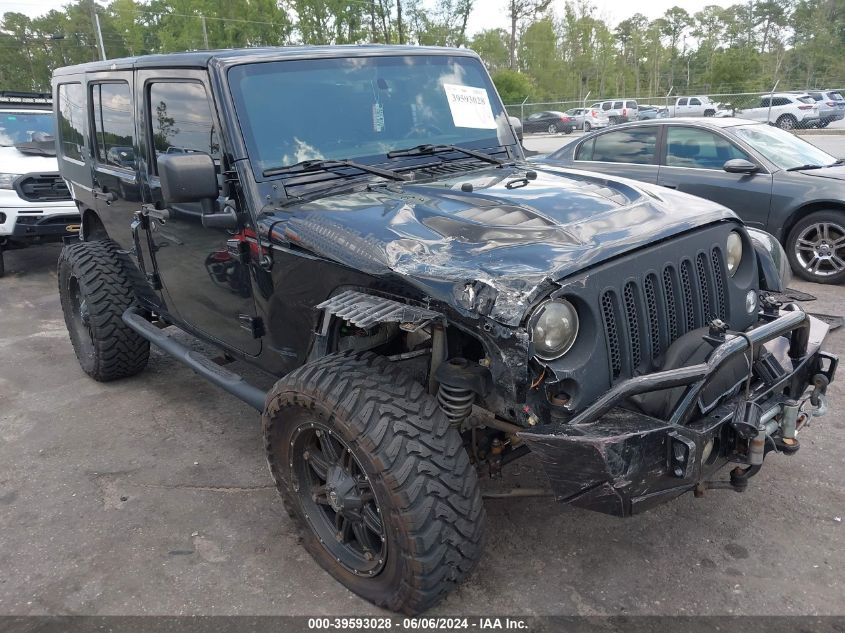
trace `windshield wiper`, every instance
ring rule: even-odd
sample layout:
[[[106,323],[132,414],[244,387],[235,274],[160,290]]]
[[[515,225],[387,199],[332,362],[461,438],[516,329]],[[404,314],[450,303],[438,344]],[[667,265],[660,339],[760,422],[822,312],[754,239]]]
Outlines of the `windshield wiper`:
[[[811,164],[804,164],[806,165],[801,165],[788,168],[784,171],[792,172],[790,171],[800,171],[807,170],[820,169],[826,167],[825,165]]]
[[[408,181],[409,178],[395,171],[376,167],[343,159],[341,160],[307,160],[291,165],[268,168],[262,172],[264,177],[267,177],[289,173],[307,173],[325,170],[331,170],[339,168],[353,168],[365,172],[381,176],[381,177],[398,181]]]
[[[473,157],[488,163],[503,166],[506,162],[484,153],[454,145],[442,144],[423,144],[414,147],[403,149],[394,150],[387,153],[388,158],[415,156],[433,155],[445,152],[453,151],[465,154],[467,156]]]

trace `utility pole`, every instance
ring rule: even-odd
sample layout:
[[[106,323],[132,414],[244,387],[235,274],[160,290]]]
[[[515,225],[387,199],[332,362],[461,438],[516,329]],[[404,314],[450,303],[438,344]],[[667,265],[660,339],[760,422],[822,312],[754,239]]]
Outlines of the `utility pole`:
[[[209,46],[207,30],[206,25],[206,19],[204,15],[201,18],[203,37],[205,49],[208,50]]]
[[[103,39],[100,24],[99,17],[95,9],[92,13],[97,37],[98,41],[99,49],[101,60],[105,60],[107,59],[104,47]]]

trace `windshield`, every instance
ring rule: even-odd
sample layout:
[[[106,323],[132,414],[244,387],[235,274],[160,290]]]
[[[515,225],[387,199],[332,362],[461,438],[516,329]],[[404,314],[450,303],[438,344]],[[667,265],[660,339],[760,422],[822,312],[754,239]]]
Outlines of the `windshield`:
[[[55,136],[55,122],[53,114],[47,111],[43,113],[21,112],[7,111],[0,111],[0,146],[11,146],[21,143],[26,143],[36,140],[44,140],[42,136]]]
[[[239,65],[229,70],[229,79],[240,124],[257,179],[266,170],[295,164],[305,160],[350,159],[359,162],[386,162],[388,152],[424,144],[453,144],[482,150],[516,143],[506,114],[483,66],[477,58],[440,55],[408,55],[284,61]]]
[[[735,134],[746,142],[770,161],[782,169],[787,169],[807,165],[817,165],[828,166],[837,162],[835,158],[810,143],[799,138],[790,133],[777,128],[765,125],[747,125],[733,128]]]

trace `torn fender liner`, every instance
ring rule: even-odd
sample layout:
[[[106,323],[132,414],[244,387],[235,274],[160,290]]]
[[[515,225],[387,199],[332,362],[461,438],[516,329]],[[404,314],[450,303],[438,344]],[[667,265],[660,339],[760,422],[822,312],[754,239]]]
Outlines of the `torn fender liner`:
[[[347,290],[316,306],[330,314],[337,316],[361,328],[368,328],[376,324],[389,322],[408,323],[421,323],[427,321],[441,320],[443,316],[438,313],[424,308],[408,305],[396,301],[351,290]]]
[[[667,471],[667,432],[677,428],[667,423],[636,412],[615,408],[593,423],[582,425],[552,424],[535,427],[519,434],[542,464],[557,499],[577,506],[618,516],[627,516],[644,509],[651,504],[638,502],[655,493],[655,504],[665,499],[664,495],[678,495],[692,485],[669,475]]]

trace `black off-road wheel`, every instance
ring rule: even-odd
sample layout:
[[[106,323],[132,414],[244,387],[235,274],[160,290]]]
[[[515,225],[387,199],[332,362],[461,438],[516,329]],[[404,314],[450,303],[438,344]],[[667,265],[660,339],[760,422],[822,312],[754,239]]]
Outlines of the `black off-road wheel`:
[[[262,420],[269,467],[288,512],[300,529],[305,547],[321,566],[353,592],[383,608],[415,615],[440,602],[474,567],[482,554],[485,517],[476,475],[458,434],[450,425],[434,399],[408,375],[372,353],[333,355],[301,367],[278,382],[268,395]]]
[[[122,313],[135,303],[135,294],[117,245],[112,241],[76,242],[63,247],[58,264],[59,293],[64,317],[73,347],[82,369],[95,380],[105,382],[135,375],[144,369],[149,359],[149,342],[130,329],[122,320]]]

